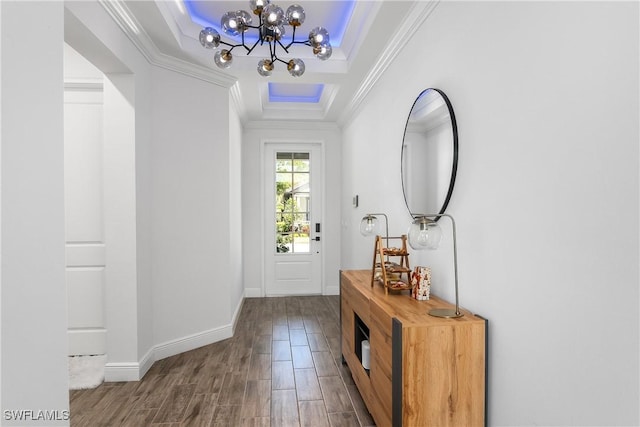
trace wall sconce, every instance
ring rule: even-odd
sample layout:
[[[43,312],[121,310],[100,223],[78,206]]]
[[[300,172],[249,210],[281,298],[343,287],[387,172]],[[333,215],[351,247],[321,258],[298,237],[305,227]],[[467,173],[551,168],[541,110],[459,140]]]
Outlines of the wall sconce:
[[[433,309],[429,311],[429,315],[444,318],[457,318],[463,316],[459,308],[458,285],[457,251],[456,236],[456,227],[454,218],[448,214],[441,213],[439,214],[416,214],[410,226],[408,234],[410,246],[416,250],[433,249],[437,249],[442,237],[442,232],[441,228],[436,221],[441,217],[448,217],[452,224],[453,246],[454,269],[455,287],[455,310],[451,309]]]
[[[365,215],[362,219],[360,225],[360,233],[364,236],[368,236],[375,235],[379,234],[380,225],[377,216],[383,216],[385,220],[385,238],[388,245],[388,238],[389,234],[388,229],[388,218],[386,214],[382,213],[371,213]]]

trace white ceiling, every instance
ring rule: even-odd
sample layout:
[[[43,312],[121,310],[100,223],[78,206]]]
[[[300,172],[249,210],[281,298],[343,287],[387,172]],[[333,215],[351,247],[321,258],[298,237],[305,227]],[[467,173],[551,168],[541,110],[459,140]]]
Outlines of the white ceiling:
[[[271,77],[261,77],[256,70],[258,61],[266,56],[263,52],[266,46],[259,46],[248,56],[241,51],[241,47],[235,49],[232,68],[221,70],[213,62],[214,50],[203,49],[198,40],[200,30],[207,25],[219,26],[221,15],[230,10],[246,10],[251,13],[248,0],[229,1],[225,0],[192,1],[187,0],[143,1],[102,0],[102,4],[142,52],[154,64],[185,72],[230,88],[232,96],[244,122],[271,120],[341,122],[354,112],[370,88],[395,56],[406,40],[427,17],[438,1],[364,0],[296,0],[306,10],[306,20],[297,31],[296,40],[302,35],[304,39],[312,27],[323,26],[329,30],[333,49],[332,57],[324,62],[314,57],[310,47],[294,45],[290,50],[290,55],[281,51],[277,54],[286,60],[295,57],[303,58],[307,69],[301,77],[291,77],[283,64],[277,64]],[[273,1],[285,10],[294,2]],[[221,33],[223,40],[232,43],[237,42]],[[303,97],[291,103],[290,95]],[[286,26],[290,37],[291,27]]]

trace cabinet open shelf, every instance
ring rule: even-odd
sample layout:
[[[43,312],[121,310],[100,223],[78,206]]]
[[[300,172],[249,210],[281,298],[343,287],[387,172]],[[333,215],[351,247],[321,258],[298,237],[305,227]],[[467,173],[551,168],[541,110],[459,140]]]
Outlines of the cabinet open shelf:
[[[356,343],[355,348],[355,352],[356,356],[360,362],[368,376],[369,374],[369,368],[363,363],[362,344],[363,341],[369,341],[369,337],[370,331],[368,326],[363,322],[361,318],[355,315],[354,342]]]

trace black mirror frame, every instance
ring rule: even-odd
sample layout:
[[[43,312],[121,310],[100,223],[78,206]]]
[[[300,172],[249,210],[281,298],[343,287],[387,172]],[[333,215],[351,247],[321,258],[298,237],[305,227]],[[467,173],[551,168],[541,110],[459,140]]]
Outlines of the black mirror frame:
[[[434,213],[441,214],[445,213],[451,198],[457,174],[458,156],[458,137],[457,122],[452,105],[448,97],[442,90],[435,88],[427,88],[420,93],[416,98],[408,114],[402,139],[401,162],[401,180],[403,195],[407,209],[412,217],[417,214],[424,213],[422,214]],[[453,148],[452,171],[447,194],[442,206],[438,212],[412,212],[408,202],[405,189],[404,168],[403,155],[404,157],[404,142],[411,113],[415,105],[423,94],[429,90],[434,90],[442,97],[446,104],[450,115],[453,139]],[[442,217],[439,217],[434,219],[437,221]]]

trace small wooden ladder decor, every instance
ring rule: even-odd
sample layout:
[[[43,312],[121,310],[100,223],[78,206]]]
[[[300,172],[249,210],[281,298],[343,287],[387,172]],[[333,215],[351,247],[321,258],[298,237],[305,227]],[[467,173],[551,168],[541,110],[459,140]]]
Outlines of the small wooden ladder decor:
[[[382,238],[379,234],[376,238],[374,250],[371,286],[373,287],[376,280],[382,282],[385,289],[385,295],[390,290],[397,291],[408,290],[412,290],[411,279],[411,271],[408,258],[409,254],[407,248],[407,236]],[[401,240],[401,247],[384,247],[383,240],[387,240],[387,246],[390,240]],[[400,262],[392,262],[391,257],[398,257]],[[406,281],[403,280],[403,274],[406,274]]]

